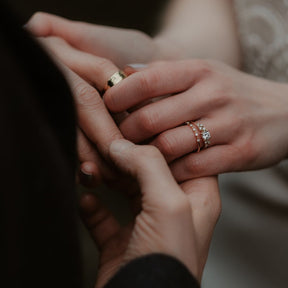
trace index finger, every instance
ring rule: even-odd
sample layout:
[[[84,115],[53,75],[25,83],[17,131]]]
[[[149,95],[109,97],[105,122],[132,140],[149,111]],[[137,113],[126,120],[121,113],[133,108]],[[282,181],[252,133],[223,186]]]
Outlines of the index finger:
[[[83,130],[89,139],[95,144],[97,148],[105,158],[107,155],[110,144],[113,140],[124,138],[116,125],[114,121],[104,104],[102,99],[96,89],[90,85],[82,79],[75,73],[65,66],[63,65],[63,70],[70,85],[76,103],[76,107],[78,116],[79,127]]]
[[[106,105],[110,111],[115,113],[122,112],[142,103],[144,101],[169,94],[179,93],[186,90],[192,86],[208,69],[205,65],[206,62],[201,60],[188,60],[184,61],[162,62],[155,63],[142,70],[131,75],[116,86],[106,91],[103,98]]]

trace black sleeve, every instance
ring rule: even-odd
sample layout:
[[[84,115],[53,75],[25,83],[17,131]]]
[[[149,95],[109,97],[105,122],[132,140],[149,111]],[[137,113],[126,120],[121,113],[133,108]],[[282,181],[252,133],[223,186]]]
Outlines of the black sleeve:
[[[105,288],[151,288],[198,288],[200,287],[198,283],[186,267],[179,261],[172,257],[161,254],[152,254],[147,256],[136,259],[132,261],[118,271],[118,273],[106,284]]]
[[[17,19],[0,0],[0,157],[1,161],[0,186],[0,267],[0,287],[19,288],[48,288],[80,287],[80,256],[77,235],[76,216],[77,210],[74,185],[76,164],[75,134],[75,116],[72,97],[64,78],[46,54],[21,27]]]

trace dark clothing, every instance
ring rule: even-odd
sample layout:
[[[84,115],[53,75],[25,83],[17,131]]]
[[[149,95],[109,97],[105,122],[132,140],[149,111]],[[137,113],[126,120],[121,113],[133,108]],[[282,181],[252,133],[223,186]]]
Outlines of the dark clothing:
[[[2,264],[1,287],[17,287],[66,288],[81,287],[81,269],[76,220],[77,212],[76,197],[74,184],[77,159],[76,152],[75,112],[70,91],[63,77],[51,60],[20,26],[9,10],[0,4],[0,63],[1,67],[0,84],[0,126],[1,136],[0,147],[2,170],[1,169],[0,218],[1,231],[0,238],[0,257]],[[170,257],[162,255],[151,255],[133,261],[119,271],[107,285],[106,288],[129,287],[197,287],[197,284],[187,269],[179,262]]]
[[[169,256],[158,254],[153,254],[136,259],[125,266],[115,275],[105,287],[106,288],[129,288],[174,288],[199,288],[198,284],[189,271],[182,263]]]

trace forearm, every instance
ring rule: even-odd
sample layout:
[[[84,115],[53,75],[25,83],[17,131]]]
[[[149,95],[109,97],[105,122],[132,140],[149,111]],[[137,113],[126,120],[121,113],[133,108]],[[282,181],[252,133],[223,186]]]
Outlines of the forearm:
[[[234,12],[233,0],[171,0],[164,14],[160,29],[155,38],[156,43],[161,47],[163,58],[172,58],[176,59],[191,58],[208,58],[220,60],[236,67],[240,64],[240,56],[237,30]]]

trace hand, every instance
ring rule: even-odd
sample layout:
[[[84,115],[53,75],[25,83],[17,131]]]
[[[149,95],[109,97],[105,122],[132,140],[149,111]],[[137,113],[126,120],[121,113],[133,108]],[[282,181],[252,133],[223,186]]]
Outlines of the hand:
[[[163,38],[155,40],[139,30],[126,29],[97,25],[68,20],[61,17],[46,13],[38,12],[32,16],[26,26],[35,36],[40,37],[56,36],[63,39],[72,46],[77,49],[94,55],[108,59],[121,68],[128,63],[144,63],[159,59],[170,59],[177,58],[181,55],[180,48],[176,48],[175,44],[169,46]]]
[[[77,50],[70,46],[63,39],[53,37],[37,38],[54,59],[64,74],[68,82],[75,101],[78,119],[78,152],[82,170],[89,175],[93,175],[92,182],[88,183],[82,175],[81,179],[83,183],[89,184],[91,186],[102,180],[106,180],[107,182],[111,182],[118,176],[107,162],[108,154],[108,147],[113,140],[123,138],[119,130],[110,114],[107,110],[97,89],[103,90],[107,80],[118,68],[109,61]],[[72,61],[71,68],[78,71],[78,75],[65,65],[67,61]],[[87,73],[92,80],[87,80]]]
[[[102,287],[117,271],[122,265],[138,257],[153,253],[163,253],[175,257],[184,264],[199,281],[205,264],[213,231],[219,215],[221,207],[216,178],[212,177],[192,180],[185,182],[180,186],[175,182],[161,153],[154,146],[137,146],[126,140],[117,140],[110,145],[110,157],[117,167],[137,179],[142,195],[137,199],[141,201],[141,210],[133,222],[126,227],[121,227],[113,216],[100,202],[93,194],[84,194],[81,201],[82,213],[83,218],[100,251],[100,268],[98,274],[98,279],[96,287]],[[132,197],[131,201],[136,200]]]
[[[276,163],[288,155],[288,136],[286,126],[288,115],[287,85],[272,82],[242,73],[220,62],[199,60],[186,60],[186,61],[155,63],[130,76],[117,86],[110,89],[104,94],[104,101],[109,110],[114,113],[130,109],[131,113],[119,126],[124,137],[136,143],[149,140],[164,154],[177,181],[181,182],[191,178],[206,175],[215,175],[219,173],[263,168]],[[182,124],[190,120],[202,123],[211,133],[211,146],[198,153],[191,153],[197,151],[196,137],[189,127]],[[172,95],[135,110],[132,107],[164,95]]]

